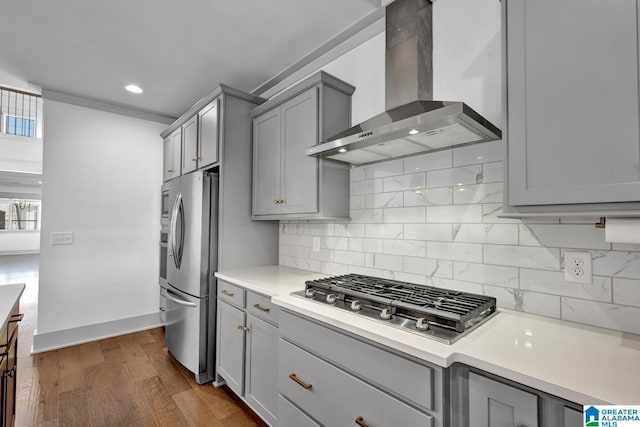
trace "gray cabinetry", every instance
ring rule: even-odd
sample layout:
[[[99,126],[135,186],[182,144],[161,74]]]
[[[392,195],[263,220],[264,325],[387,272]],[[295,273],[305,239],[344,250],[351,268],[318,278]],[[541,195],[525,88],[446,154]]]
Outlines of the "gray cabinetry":
[[[418,426],[448,426],[444,408],[445,378],[446,374],[443,369],[410,359],[409,357],[288,312],[280,311],[278,374],[279,407],[283,409],[280,415],[280,425],[287,426],[300,422],[304,425],[361,425],[380,426],[395,425]]]
[[[217,371],[222,376],[229,387],[236,393],[241,396],[244,394],[244,366],[243,362],[244,358],[245,348],[244,330],[245,326],[245,313],[241,310],[223,302],[219,302],[218,309],[217,328],[218,334],[217,338],[218,346],[218,364]]]
[[[355,91],[353,87],[330,75],[320,72],[253,110],[253,142],[254,146],[253,173],[253,202],[252,213],[254,219],[339,218],[347,218],[349,211],[349,173],[346,165],[305,156],[306,148],[318,144],[321,140],[347,128],[350,124],[351,94]]]
[[[198,167],[200,168],[208,166],[218,161],[218,144],[219,100],[215,99],[198,113],[198,138],[199,142],[198,147]]]
[[[182,146],[181,143],[182,133],[180,127],[164,138],[163,143],[163,181],[167,181],[181,175],[181,150]]]
[[[182,125],[182,174],[186,174],[197,169],[198,155],[198,134],[197,121],[198,117],[194,116]]]
[[[225,383],[259,415],[270,425],[277,425],[278,413],[278,395],[276,385],[277,377],[278,341],[278,312],[275,306],[272,306],[269,298],[224,281],[218,280],[217,364],[218,384]]]
[[[503,19],[505,90],[506,97],[505,110],[508,188],[505,192],[505,212],[517,214],[629,214],[640,212],[640,130],[638,71],[638,0],[619,0],[611,3],[594,0],[503,0]]]
[[[533,427],[538,427],[538,400],[537,396],[471,372],[469,376],[469,403],[470,425],[477,427],[518,427],[522,426]]]

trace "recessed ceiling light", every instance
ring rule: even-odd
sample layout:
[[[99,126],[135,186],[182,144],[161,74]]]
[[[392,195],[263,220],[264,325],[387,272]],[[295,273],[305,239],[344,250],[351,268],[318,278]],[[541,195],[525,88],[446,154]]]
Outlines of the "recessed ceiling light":
[[[347,151],[345,148],[340,148],[338,151],[341,153],[343,153]]]
[[[38,181],[38,184],[42,184],[43,182],[42,181]]]
[[[419,130],[415,129],[413,129],[409,131],[410,136],[411,135],[414,135],[419,133]]]
[[[125,88],[128,91],[132,93],[138,94],[143,93],[143,90],[139,86],[132,84],[128,85],[126,85]]]

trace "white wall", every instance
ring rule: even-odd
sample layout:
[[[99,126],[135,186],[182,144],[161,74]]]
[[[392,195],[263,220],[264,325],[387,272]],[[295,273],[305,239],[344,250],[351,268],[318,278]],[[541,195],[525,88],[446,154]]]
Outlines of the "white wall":
[[[49,100],[45,99],[45,128],[39,297],[37,334],[41,334],[153,313],[158,311],[158,253],[162,151],[160,133],[166,125]],[[74,232],[73,245],[50,246],[50,232]]]
[[[30,253],[38,253],[40,246],[40,231],[30,231],[10,232],[8,231],[0,233],[0,255],[8,255]]]
[[[36,138],[30,138],[4,134],[0,134],[0,170],[16,172],[36,173],[38,174],[42,173],[42,160],[43,146],[42,139]]]

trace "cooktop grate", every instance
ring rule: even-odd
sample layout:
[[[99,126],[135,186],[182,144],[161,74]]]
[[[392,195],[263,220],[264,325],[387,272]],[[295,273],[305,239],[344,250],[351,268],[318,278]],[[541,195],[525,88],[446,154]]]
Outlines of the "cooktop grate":
[[[357,274],[349,274],[315,280],[307,281],[304,296],[345,309],[350,309],[370,317],[379,317],[393,324],[397,324],[424,332],[429,329],[428,325],[437,328],[452,330],[459,334],[476,325],[496,311],[496,299],[488,296],[462,292]],[[444,340],[451,343],[451,338]],[[404,320],[398,323],[398,318]],[[397,321],[391,321],[393,317]]]

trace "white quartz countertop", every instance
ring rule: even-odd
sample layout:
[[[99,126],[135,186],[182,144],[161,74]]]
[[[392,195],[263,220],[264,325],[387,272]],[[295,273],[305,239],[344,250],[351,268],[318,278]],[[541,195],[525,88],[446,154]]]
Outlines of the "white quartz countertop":
[[[0,285],[0,330],[3,330],[6,326],[15,306],[22,294],[25,288],[25,284],[10,284],[8,285]]]
[[[328,276],[324,274],[283,266],[264,266],[260,267],[224,271],[215,273],[215,277],[246,288],[253,291],[272,297],[277,295],[288,294],[292,292],[305,289],[305,280],[314,280]]]
[[[217,273],[217,277],[264,294],[272,296],[272,301],[283,308],[301,314],[398,350],[428,362],[444,367],[460,362],[534,388],[579,404],[640,404],[640,336],[502,309],[497,314],[452,345],[443,344],[410,332],[397,329],[354,313],[336,309],[301,297],[289,295],[292,291],[304,289],[304,280],[320,278],[328,275],[283,267],[274,266]]]

